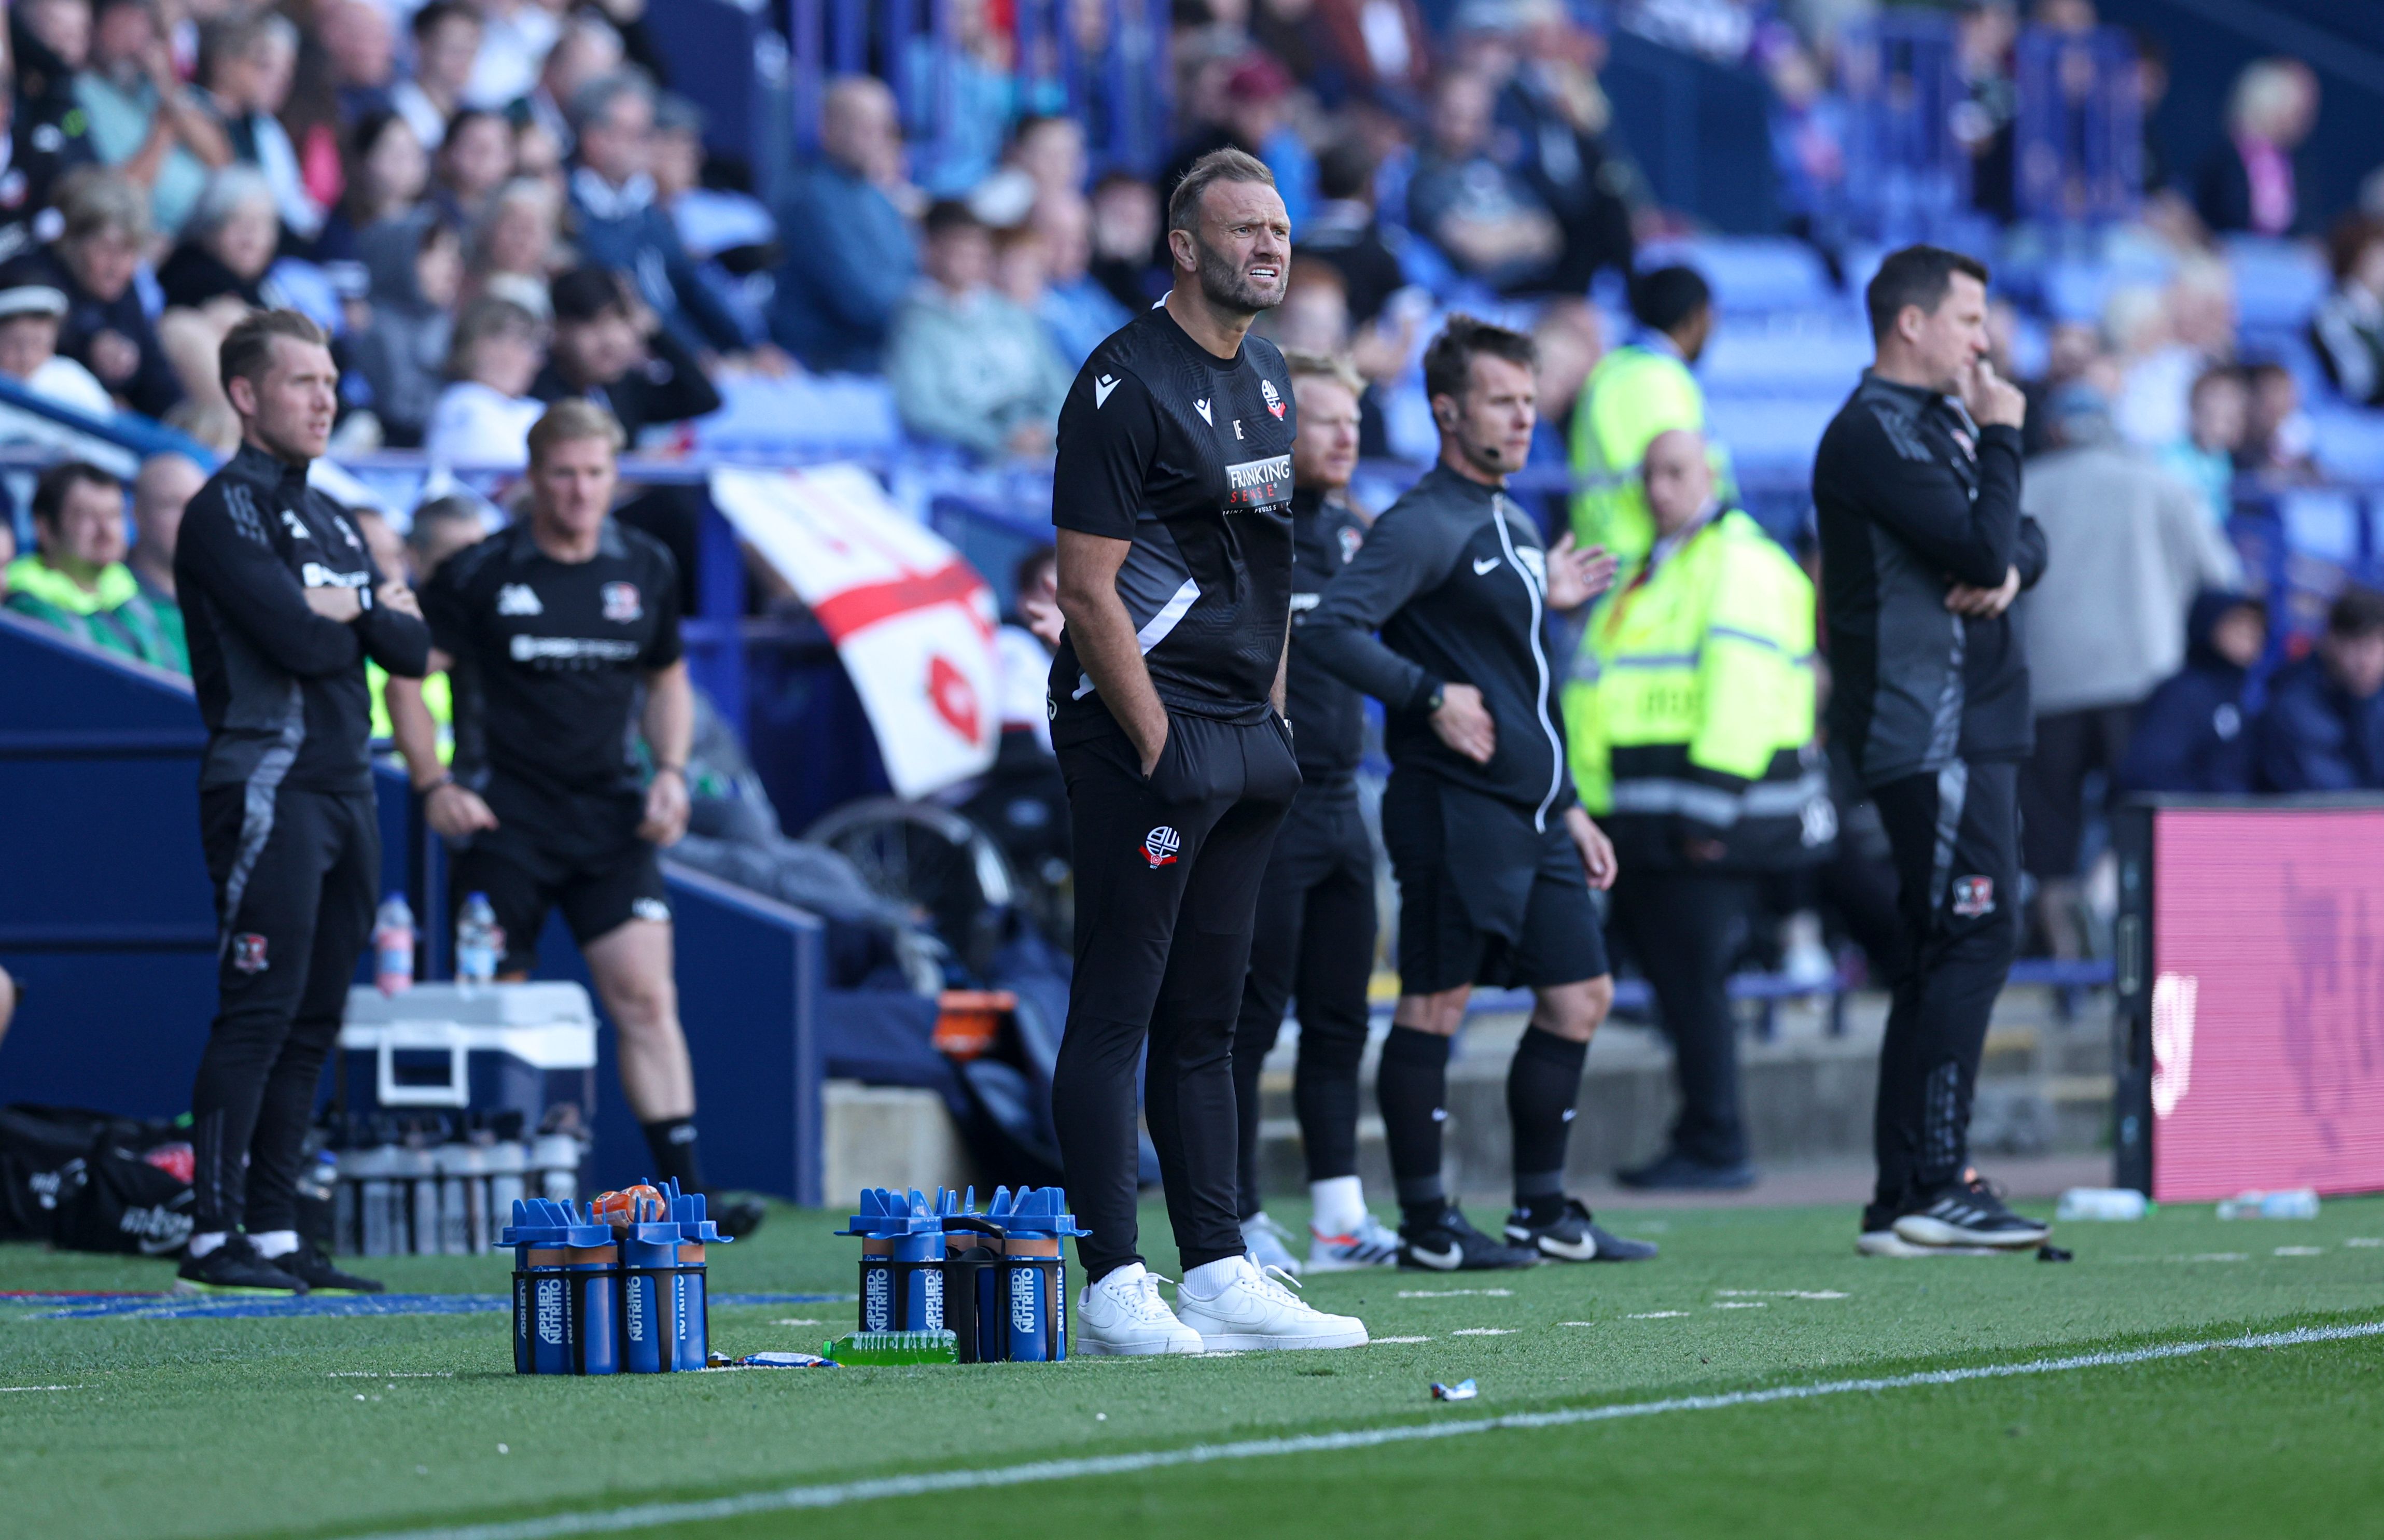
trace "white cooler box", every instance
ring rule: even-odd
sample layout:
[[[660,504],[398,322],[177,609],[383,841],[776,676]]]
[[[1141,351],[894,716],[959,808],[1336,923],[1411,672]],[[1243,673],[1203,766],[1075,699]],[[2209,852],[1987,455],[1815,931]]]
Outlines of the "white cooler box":
[[[355,1114],[423,1111],[520,1112],[526,1131],[535,1131],[551,1105],[575,1102],[582,1127],[593,1126],[596,1054],[594,1012],[587,990],[574,982],[530,982],[466,987],[453,984],[422,984],[392,997],[363,985],[351,989],[340,1041],[346,1108]]]

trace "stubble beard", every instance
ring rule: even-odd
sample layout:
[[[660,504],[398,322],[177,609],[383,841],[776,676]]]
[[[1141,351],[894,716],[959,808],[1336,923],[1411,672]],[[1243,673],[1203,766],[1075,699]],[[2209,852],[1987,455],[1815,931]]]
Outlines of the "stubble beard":
[[[1287,272],[1280,276],[1273,290],[1261,288],[1228,258],[1201,242],[1196,233],[1194,239],[1198,260],[1198,276],[1204,297],[1218,309],[1245,317],[1254,317],[1281,304],[1287,287]]]

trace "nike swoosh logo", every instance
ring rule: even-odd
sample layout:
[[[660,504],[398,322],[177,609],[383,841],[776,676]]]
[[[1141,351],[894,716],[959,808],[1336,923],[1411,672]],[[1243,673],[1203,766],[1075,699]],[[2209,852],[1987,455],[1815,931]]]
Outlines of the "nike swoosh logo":
[[[1490,558],[1486,560],[1477,560],[1472,563],[1472,570],[1477,576],[1485,575],[1498,566],[1501,562],[1501,558]]]
[[[1441,1270],[1456,1270],[1462,1260],[1461,1248],[1452,1245],[1444,1252],[1435,1252],[1410,1243],[1409,1252],[1416,1261],[1425,1266]]]
[[[1094,389],[1097,411],[1105,404],[1106,401],[1117,387],[1118,381],[1115,377],[1104,375],[1096,380]]]

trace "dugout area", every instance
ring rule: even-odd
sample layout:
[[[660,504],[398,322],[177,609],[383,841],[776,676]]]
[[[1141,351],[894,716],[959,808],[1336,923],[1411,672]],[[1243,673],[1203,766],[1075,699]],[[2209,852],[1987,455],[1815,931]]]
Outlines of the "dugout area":
[[[169,1264],[0,1248],[0,1481],[14,1534],[82,1536],[650,1534],[719,1536],[874,1534],[963,1521],[972,1534],[1195,1535],[1270,1520],[1317,1534],[1571,1534],[1628,1524],[1651,1534],[2373,1534],[2384,1492],[2384,1199],[2329,1200],[2312,1222],[2219,1222],[2208,1207],[2168,1207],[2142,1223],[2061,1225],[2075,1259],[1857,1259],[1844,1209],[1637,1211],[1630,1223],[1666,1247],[1656,1263],[1453,1276],[1387,1272],[1310,1280],[1319,1305],[1362,1314],[1376,1342],[1351,1351],[1036,1365],[763,1371],[595,1380],[515,1377],[501,1308],[506,1259],[394,1258],[384,1271],[410,1313],[181,1314],[173,1300],[106,1298],[168,1287]],[[851,1324],[852,1247],[820,1212],[788,1210],[714,1261],[714,1345],[731,1353],[808,1348]],[[889,1496],[853,1484],[908,1475],[944,1489]],[[1481,1397],[1444,1406],[1427,1387],[1470,1376]],[[1479,1427],[1521,1413],[1544,1425]]]

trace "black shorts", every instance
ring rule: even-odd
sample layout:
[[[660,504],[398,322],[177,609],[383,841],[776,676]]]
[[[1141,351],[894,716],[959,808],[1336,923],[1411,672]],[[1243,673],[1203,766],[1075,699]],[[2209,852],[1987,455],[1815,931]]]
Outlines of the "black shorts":
[[[1546,831],[1533,829],[1531,812],[1418,774],[1395,772],[1384,793],[1383,833],[1400,893],[1398,960],[1402,994],[1434,994],[1466,986],[1551,987],[1602,976],[1609,972],[1600,919],[1573,842],[1558,819]]]
[[[655,846],[634,833],[642,816],[642,798],[571,799],[566,804],[545,804],[534,812],[526,799],[492,789],[489,799],[501,827],[476,835],[450,865],[453,913],[471,892],[485,892],[506,938],[500,974],[534,974],[539,938],[551,911],[559,905],[575,939],[583,946],[634,920],[668,922],[672,917]]]

